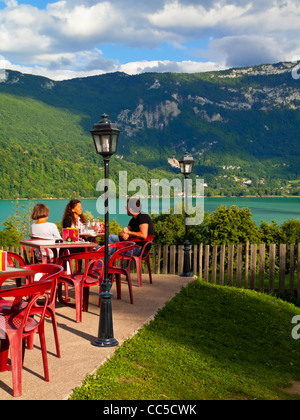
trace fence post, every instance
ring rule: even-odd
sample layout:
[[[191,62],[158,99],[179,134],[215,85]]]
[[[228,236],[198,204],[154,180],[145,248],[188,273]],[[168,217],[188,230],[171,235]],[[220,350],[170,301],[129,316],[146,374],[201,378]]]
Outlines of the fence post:
[[[196,275],[198,274],[197,260],[198,256],[197,247],[198,249],[197,245],[194,245],[193,260],[193,274]]]
[[[276,249],[276,245],[274,244],[270,244],[269,251],[269,291],[270,293],[274,293],[275,289],[275,269]]]
[[[152,273],[156,273],[156,246],[154,246],[156,245],[152,246]]]
[[[227,280],[227,284],[228,286],[232,286],[233,284],[233,270],[234,252],[234,245],[228,245],[228,265]]]
[[[251,244],[251,250],[250,269],[250,289],[254,290],[255,289],[256,281],[256,276],[257,258],[257,245],[255,244]]]
[[[220,285],[224,285],[224,275],[225,257],[225,253],[226,247],[225,245],[221,245],[220,256],[220,268],[219,283]]]
[[[160,269],[161,261],[161,245],[158,245],[157,260],[157,269],[156,273],[159,274],[160,274],[161,267]]]
[[[163,274],[168,274],[168,245],[164,245],[163,250]]]
[[[176,247],[177,246],[173,245],[171,246],[170,247],[170,274],[175,274],[176,272]]]
[[[210,245],[206,245],[205,248],[205,255],[204,272],[204,280],[207,284],[209,281],[209,267],[210,249]]]
[[[179,246],[178,247],[178,274],[179,276],[182,272],[183,270],[183,259],[184,247],[185,246],[181,245]]]
[[[280,259],[279,278],[279,292],[284,292],[285,290],[285,280],[286,262],[286,244],[280,244]]]
[[[264,285],[265,267],[265,259],[266,249],[265,244],[260,244],[259,251],[259,291],[263,293],[264,293]]]
[[[242,286],[242,271],[243,253],[243,245],[241,244],[240,243],[237,247],[237,259],[236,278],[236,283],[238,288],[241,288]]]
[[[291,296],[294,296],[294,289],[295,267],[295,244],[290,244],[290,292]]]
[[[203,244],[202,242],[199,246],[199,275],[200,279],[203,279]]]
[[[247,241],[246,244],[245,264],[245,289],[248,289],[249,270],[249,241]]]
[[[218,249],[218,245],[214,245],[213,248],[212,265],[212,284],[216,284],[217,266],[217,261]]]

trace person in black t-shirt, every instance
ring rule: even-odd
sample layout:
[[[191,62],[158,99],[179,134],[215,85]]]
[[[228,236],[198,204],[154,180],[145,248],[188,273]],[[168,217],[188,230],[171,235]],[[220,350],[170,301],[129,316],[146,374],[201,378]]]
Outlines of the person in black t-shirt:
[[[134,248],[133,253],[134,257],[140,255],[141,249],[146,241],[142,241],[149,236],[153,236],[155,235],[153,222],[148,214],[142,212],[142,208],[141,203],[139,199],[129,199],[127,202],[127,214],[132,217],[127,227],[124,228],[122,232],[117,235],[109,235],[109,243],[113,243],[118,242],[123,240],[128,241],[138,239],[142,242],[138,242],[138,246]],[[111,248],[110,254],[114,252],[114,248]],[[149,249],[151,246],[149,243]]]

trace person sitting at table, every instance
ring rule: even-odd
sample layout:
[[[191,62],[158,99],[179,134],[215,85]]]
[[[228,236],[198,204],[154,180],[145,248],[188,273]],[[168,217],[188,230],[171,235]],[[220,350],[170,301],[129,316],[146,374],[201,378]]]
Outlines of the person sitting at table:
[[[62,238],[57,227],[55,223],[47,222],[49,215],[49,208],[44,204],[36,204],[33,209],[31,216],[31,220],[36,220],[36,223],[32,224],[30,228],[30,234],[31,238],[51,239],[54,240],[62,240]]]
[[[86,224],[85,218],[83,214],[82,204],[81,204],[80,200],[74,199],[72,199],[67,205],[65,209],[62,221],[62,224],[63,228],[78,228],[80,233],[82,227],[85,222]],[[70,254],[76,253],[80,253],[85,252],[85,248],[71,248],[68,250]],[[81,239],[80,240],[84,242],[84,241],[85,240]],[[79,263],[79,266],[81,266],[81,263]]]
[[[49,216],[49,208],[44,204],[40,203],[35,205],[32,212],[31,217],[32,220],[36,220],[36,223],[32,224],[30,228],[30,235],[32,239],[37,238],[41,239],[58,240],[63,240],[56,225],[47,221]],[[40,251],[35,250],[36,259],[40,260],[41,258]],[[54,255],[51,249],[49,249],[49,258],[52,259]],[[47,251],[43,251],[43,255],[47,255]]]
[[[62,221],[63,228],[78,228],[80,229],[82,225],[86,222],[83,213],[82,205],[80,201],[76,199],[72,199],[67,205],[65,209]]]
[[[153,236],[155,235],[153,222],[150,216],[144,212],[142,212],[142,206],[140,200],[135,198],[127,199],[127,214],[132,217],[128,224],[119,235],[109,235],[109,243],[114,243],[122,241],[135,241],[136,238],[140,240],[137,245],[133,250],[133,256],[139,256],[141,252],[141,248],[144,246],[145,242],[144,240],[149,236]],[[110,248],[110,255],[115,252],[115,248]],[[147,247],[151,248],[151,244],[148,244]]]

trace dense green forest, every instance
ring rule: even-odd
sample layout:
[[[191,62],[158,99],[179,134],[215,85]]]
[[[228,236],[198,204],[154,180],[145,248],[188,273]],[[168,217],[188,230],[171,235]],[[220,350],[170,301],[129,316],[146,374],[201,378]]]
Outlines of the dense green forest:
[[[103,112],[108,113],[111,120],[117,123],[121,131],[117,155],[113,157],[109,174],[118,186],[119,171],[128,171],[128,181],[137,178],[145,179],[149,186],[152,179],[181,177],[178,167],[171,166],[170,161],[175,162],[187,151],[191,152],[195,159],[194,177],[204,178],[206,195],[242,196],[247,195],[300,195],[300,139],[299,134],[300,112],[300,84],[291,77],[291,67],[287,62],[274,65],[197,74],[148,73],[136,76],[130,76],[120,73],[55,82],[45,78],[6,71],[6,79],[0,83],[0,143],[1,157],[0,174],[1,178],[0,199],[31,198],[46,198],[97,197],[96,185],[104,175],[102,158],[96,155],[92,139],[89,131]]]

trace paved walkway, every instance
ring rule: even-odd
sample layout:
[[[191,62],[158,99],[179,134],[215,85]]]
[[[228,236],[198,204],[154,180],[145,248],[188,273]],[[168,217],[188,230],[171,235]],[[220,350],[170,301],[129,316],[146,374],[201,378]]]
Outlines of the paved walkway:
[[[94,372],[104,361],[114,353],[115,348],[101,348],[95,347],[90,343],[98,336],[98,330],[100,309],[97,305],[99,287],[91,289],[89,311],[83,314],[83,321],[80,325],[75,322],[75,309],[57,304],[57,318],[62,358],[57,359],[52,324],[48,319],[46,323],[46,335],[50,378],[50,382],[45,382],[43,378],[43,370],[42,357],[38,338],[36,335],[33,350],[26,350],[22,378],[23,390],[22,397],[16,399],[12,395],[12,376],[11,372],[0,373],[0,400],[63,400],[68,398],[74,388],[80,385],[87,375]],[[127,284],[122,284],[122,300],[116,300],[115,283],[111,289],[114,296],[112,300],[114,331],[114,336],[118,341],[120,345],[129,338],[155,315],[160,308],[193,279],[170,275],[153,275],[153,285],[149,284],[148,275],[143,275],[143,286],[138,288],[136,276],[132,275],[134,304],[130,304]]]

